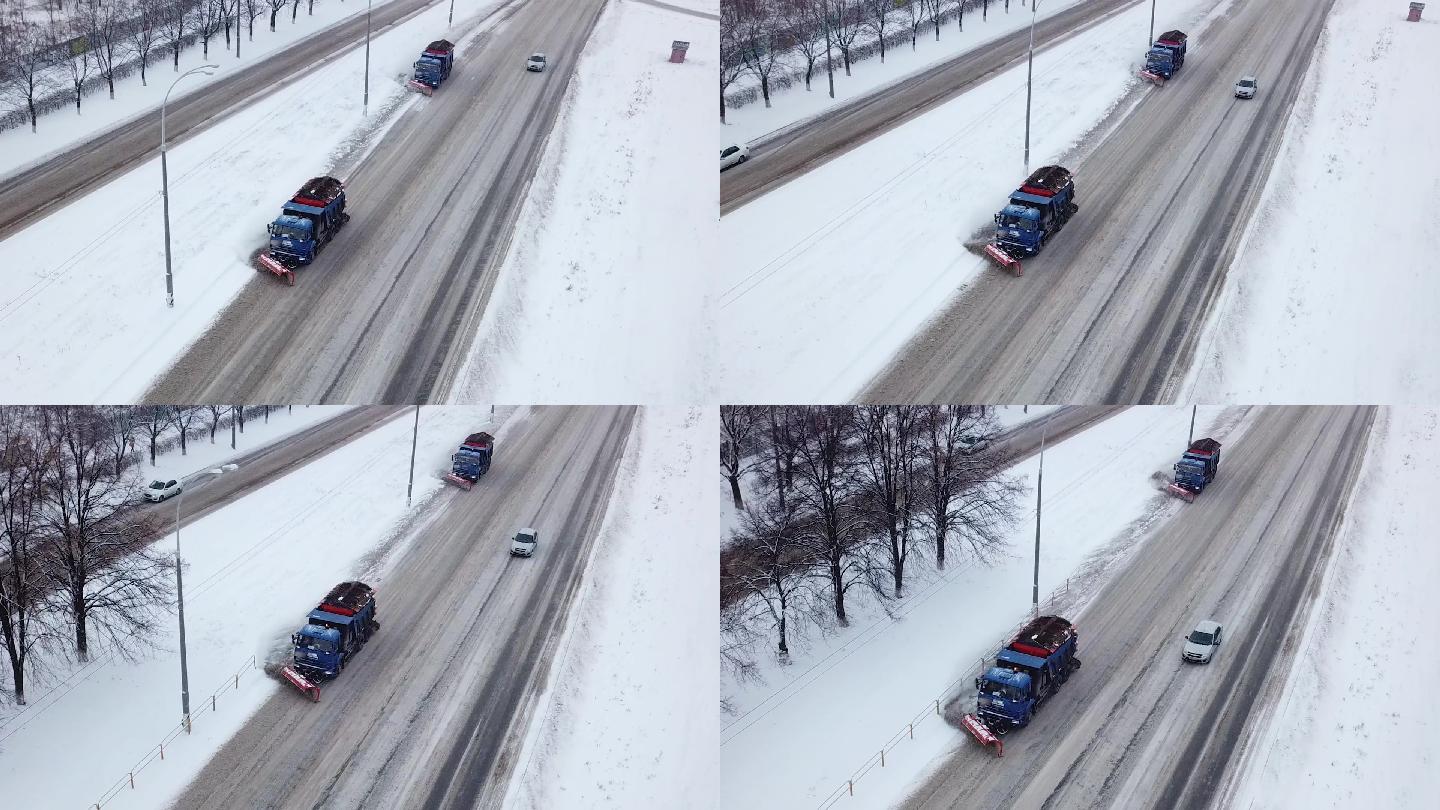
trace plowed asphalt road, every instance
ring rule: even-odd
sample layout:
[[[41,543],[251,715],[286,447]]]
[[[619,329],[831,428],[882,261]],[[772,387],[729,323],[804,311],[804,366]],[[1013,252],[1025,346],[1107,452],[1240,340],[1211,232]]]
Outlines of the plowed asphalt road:
[[[634,408],[538,408],[528,417],[507,422],[504,454],[473,490],[446,489],[430,506],[407,551],[377,591],[379,632],[338,679],[326,684],[318,706],[288,688],[275,694],[212,759],[176,802],[182,808],[467,808],[500,806],[534,692],[552,661],[554,640],[577,588],[607,504],[634,416]],[[523,525],[538,529],[540,544],[532,559],[508,557],[508,536]]]
[[[1026,262],[1023,278],[989,270],[909,343],[860,395],[865,401],[1094,402],[1170,402],[1178,396],[1175,387],[1190,365],[1203,319],[1222,285],[1242,230],[1266,178],[1332,0],[1244,0],[1195,39],[1184,69],[1162,88],[1149,88],[1135,110],[1074,166],[1079,212],[1040,257]],[[1233,82],[1246,73],[1259,76],[1261,91],[1255,100],[1233,99]],[[1243,272],[1264,272],[1241,264]]]
[[[369,404],[441,400],[488,300],[517,215],[562,102],[570,75],[604,5],[603,0],[530,0],[506,10],[504,22],[458,53],[456,72],[437,93],[403,114],[365,161],[346,180],[350,221],[314,264],[299,271],[293,288],[264,275],[256,278],[143,398],[152,402],[285,401]],[[547,52],[550,64],[542,74],[525,71],[525,58],[535,50]]]
[[[108,181],[157,153],[159,142],[159,110],[104,131],[39,164],[0,180],[0,241],[66,200]],[[367,19],[361,13],[341,21],[262,60],[226,70],[200,91],[175,97],[167,107],[166,136],[171,147],[221,121],[233,113],[307,73],[307,69],[326,62],[363,42]],[[375,6],[370,19],[372,38],[440,1],[436,0],[397,0]]]
[[[1007,735],[1002,759],[956,730],[956,749],[904,803],[911,808],[995,807],[1038,808],[1209,808],[1232,773],[1253,722],[1265,715],[1267,694],[1283,680],[1296,651],[1289,645],[1319,582],[1363,456],[1374,415],[1374,408],[1273,407],[1262,410],[1243,434],[1227,441],[1216,483],[1154,533],[1075,620],[1083,666],[1026,728]],[[1227,628],[1224,641],[1211,665],[1186,665],[1179,659],[1182,636],[1205,617],[1219,621]]]
[[[725,172],[721,177],[721,210],[723,214],[811,170],[833,158],[957,96],[1025,58],[1030,41],[1029,27],[1003,36],[909,78],[883,92],[861,98],[807,122],[773,134],[750,145],[750,160]],[[1142,0],[1088,0],[1036,21],[1035,44],[1038,53],[1135,5]]]

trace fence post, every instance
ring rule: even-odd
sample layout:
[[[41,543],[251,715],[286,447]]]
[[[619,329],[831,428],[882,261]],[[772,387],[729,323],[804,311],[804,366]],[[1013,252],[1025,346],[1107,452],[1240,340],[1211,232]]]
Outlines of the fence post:
[[[853,779],[851,780],[847,780],[847,785],[850,797],[853,797],[854,793],[853,792]]]
[[[212,694],[212,713],[216,711],[216,696]]]
[[[937,716],[941,715],[940,702],[938,698],[935,702],[935,709]]]
[[[160,757],[163,761],[165,757],[164,750],[164,744],[162,743],[159,747]]]
[[[914,739],[913,730],[913,723],[911,723],[908,728],[909,732],[909,737],[912,741]]]
[[[129,776],[129,784],[133,791],[134,787],[133,772],[130,772],[128,776]]]
[[[880,752],[880,763],[882,767],[885,767],[885,751],[883,748]]]

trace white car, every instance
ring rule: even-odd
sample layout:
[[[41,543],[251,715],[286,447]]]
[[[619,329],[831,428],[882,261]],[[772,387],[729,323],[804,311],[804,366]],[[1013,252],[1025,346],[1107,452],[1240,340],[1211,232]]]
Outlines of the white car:
[[[147,501],[160,502],[179,494],[183,489],[182,484],[175,480],[163,481],[155,480],[144,490],[144,496]]]
[[[745,162],[748,158],[748,146],[744,144],[735,144],[725,148],[720,151],[720,167],[722,171],[735,165]]]
[[[512,539],[510,550],[510,556],[532,557],[537,544],[537,531],[532,528],[521,528]]]
[[[546,66],[546,56],[542,53],[534,53],[528,59],[526,65],[527,71],[542,72]]]
[[[1188,636],[1184,637],[1184,644],[1182,652],[1182,660],[1195,663],[1210,663],[1216,650],[1221,643],[1222,631],[1222,626],[1213,620],[1205,620],[1198,623],[1196,627]]]
[[[958,448],[963,455],[970,455],[982,451],[988,447],[990,443],[988,438],[983,436],[971,434],[959,437],[957,444]]]
[[[1258,90],[1258,83],[1255,77],[1251,76],[1244,76],[1236,84],[1234,90],[1234,94],[1236,98],[1240,98],[1249,99],[1254,98]]]

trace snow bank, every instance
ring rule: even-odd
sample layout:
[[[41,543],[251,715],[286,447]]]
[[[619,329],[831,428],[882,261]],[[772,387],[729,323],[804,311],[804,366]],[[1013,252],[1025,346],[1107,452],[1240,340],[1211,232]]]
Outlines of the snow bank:
[[[1427,448],[1440,443],[1440,411],[1396,407],[1383,412],[1376,425],[1351,510],[1344,523],[1306,631],[1293,647],[1298,653],[1276,707],[1257,734],[1226,804],[1256,810],[1291,808],[1407,807],[1428,805],[1440,789],[1440,734],[1440,705],[1424,695],[1440,679],[1440,658],[1425,640],[1424,627],[1433,620],[1435,583],[1440,574],[1440,546],[1434,542],[1434,527],[1440,523],[1440,502],[1433,497]]]
[[[1436,249],[1440,242],[1440,188],[1433,162],[1440,149],[1440,116],[1434,103],[1434,76],[1440,76],[1440,31],[1434,2],[1425,23],[1405,22],[1406,3],[1375,0],[1337,0],[1331,12],[1271,174],[1202,342],[1185,391],[1205,391],[1205,399],[1249,402],[1430,403],[1440,399],[1440,366],[1423,335],[1434,334],[1434,302],[1440,299]]]
[[[693,13],[641,2],[616,3],[605,10],[579,62],[556,126],[516,225],[515,238],[452,395],[456,403],[484,399],[549,403],[587,403],[628,402],[680,405],[706,401],[706,370],[713,352],[708,290],[718,259],[713,220],[719,185],[712,166],[696,161],[696,145],[708,141],[713,126],[707,112],[717,68],[718,38],[714,0],[670,0],[666,5],[694,9]],[[691,42],[685,64],[669,64],[670,43],[677,39]]]
[[[712,646],[718,633],[715,547],[696,536],[695,529],[714,519],[716,503],[706,498],[718,428],[713,409],[659,409],[646,407],[622,463],[616,498],[606,515],[583,587],[560,645],[559,658],[518,761],[517,774],[505,803],[506,808],[714,808],[719,790],[714,743],[718,731],[712,704],[716,693]]]

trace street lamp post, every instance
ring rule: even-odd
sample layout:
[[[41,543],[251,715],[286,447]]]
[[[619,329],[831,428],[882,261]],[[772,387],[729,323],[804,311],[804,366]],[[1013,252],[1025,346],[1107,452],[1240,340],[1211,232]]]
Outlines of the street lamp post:
[[[447,23],[449,25],[453,25],[454,0],[450,0],[449,13],[449,17]]]
[[[1032,23],[1030,30],[1027,64],[1027,90],[1025,120],[1024,147],[1024,175],[1029,176],[1030,154],[1030,133],[1033,63],[1033,52],[1036,16],[1038,10],[1039,0],[1032,0],[1031,4],[1032,10]]]
[[[407,485],[407,509],[412,505],[414,469],[418,442],[418,426],[420,411],[420,407],[417,403],[415,407],[415,413],[414,428],[412,434],[412,450],[410,462],[410,468],[409,481]]]
[[[161,125],[160,154],[162,170],[162,192],[164,227],[167,303],[168,307],[173,308],[174,303],[172,266],[170,236],[170,226],[168,212],[168,169],[166,159],[166,106],[169,94],[180,81],[193,74],[213,75],[214,70],[219,70],[218,65],[208,64],[191,69],[175,79],[162,100],[160,121]]]
[[[182,576],[183,564],[181,555],[180,538],[181,523],[180,518],[185,489],[184,485],[176,498],[176,515],[175,519],[176,551],[177,604],[180,650],[183,723],[187,733],[191,732],[191,718],[189,698],[187,657],[183,595],[183,580]],[[227,464],[198,474],[202,475],[219,475],[236,469],[238,465]]]
[[[368,76],[370,60],[371,3],[371,0],[367,0],[365,59],[364,88],[362,106],[362,114],[368,115]]]
[[[1150,35],[1146,42],[1146,51],[1153,45],[1155,36],[1154,33],[1156,5],[1156,0],[1152,0],[1152,4],[1150,20]]]
[[[1042,440],[1039,459],[1039,468],[1037,476],[1037,497],[1034,566],[1032,593],[1032,611],[1035,617],[1039,615],[1039,566],[1042,498],[1043,488],[1043,462],[1045,445],[1048,434],[1048,418],[1042,428]]]

